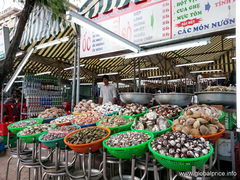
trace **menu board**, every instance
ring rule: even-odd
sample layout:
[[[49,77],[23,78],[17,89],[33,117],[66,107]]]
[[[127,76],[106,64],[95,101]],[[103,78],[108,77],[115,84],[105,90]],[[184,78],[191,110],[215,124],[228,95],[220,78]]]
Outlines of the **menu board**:
[[[111,31],[136,44],[141,44],[159,41],[174,39],[184,38],[197,35],[229,29],[235,27],[235,8],[236,4],[235,0],[210,0],[146,0],[148,1],[138,4],[130,3],[128,7],[121,9],[114,9],[110,13],[99,15],[91,20],[95,22]],[[124,47],[119,45],[113,41],[105,38],[87,29],[83,28],[81,30],[81,48],[80,57],[86,57],[118,51],[126,49]]]

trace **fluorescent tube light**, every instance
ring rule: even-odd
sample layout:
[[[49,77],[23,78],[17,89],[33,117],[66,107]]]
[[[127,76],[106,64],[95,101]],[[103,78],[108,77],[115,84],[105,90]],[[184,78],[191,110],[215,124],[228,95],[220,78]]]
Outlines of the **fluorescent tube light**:
[[[101,60],[108,60],[119,57],[122,57],[123,55],[120,56],[119,54],[118,56],[114,56],[103,58],[98,59]]]
[[[149,79],[154,78],[167,77],[171,77],[171,75],[162,75],[158,76],[152,76],[148,77]]]
[[[217,70],[208,70],[194,71],[189,72],[191,73],[198,73],[211,72],[221,72],[223,70],[219,69]]]
[[[85,77],[81,77],[79,78],[80,80],[87,79]],[[68,79],[72,81],[74,79],[70,78],[72,79]],[[77,80],[77,77],[76,78]]]
[[[124,78],[126,79],[120,79],[123,81],[134,80],[134,78]],[[135,78],[137,80],[139,80],[139,78]]]
[[[232,57],[233,60],[236,60],[236,57]]]
[[[180,43],[170,45],[162,46],[164,47],[155,48],[139,52],[140,53],[132,53],[125,55],[125,59],[132,58],[140,57],[144,56],[157,54],[166,52],[179,50],[182,49],[190,48],[199,46],[208,45],[206,44],[210,43],[210,38],[206,38],[202,39],[191,41]]]
[[[149,67],[147,68],[141,68],[140,71],[148,70],[152,70],[159,69],[159,67]],[[137,72],[139,69],[136,69]]]
[[[18,75],[20,76],[17,76],[17,78],[24,78],[26,76],[22,75]]]
[[[112,73],[108,73],[98,74],[97,76],[112,75],[115,75],[119,73],[117,72],[110,72]]]
[[[63,42],[67,42],[69,39],[69,37],[62,37],[64,38],[54,40],[43,44],[38,45],[34,48],[37,50],[45,48],[59,44]]]
[[[14,83],[23,83],[25,81],[14,81]]]
[[[215,61],[212,60],[208,60],[210,61],[195,62],[191,63],[181,64],[176,65],[176,67],[189,66],[193,65],[206,64],[212,63]]]
[[[74,69],[74,66],[66,68],[63,70],[69,70]],[[84,67],[85,65],[86,64],[81,64],[80,67]],[[76,68],[78,67],[77,65]]]
[[[92,83],[80,83],[80,87],[82,85],[92,85]]]
[[[20,64],[17,68],[10,80],[7,84],[5,88],[4,87],[4,92],[8,92],[8,91],[17,77],[21,71],[23,67],[24,67],[32,53],[33,53],[34,49],[35,48],[31,48],[27,53],[23,59]]]
[[[16,53],[16,57],[23,55],[25,53],[22,51],[20,51]]]
[[[85,17],[73,11],[67,11],[66,13],[67,17],[65,18],[89,30],[104,37],[110,39],[108,40],[114,41],[120,45],[136,53],[140,51],[141,48],[137,45],[131,42],[112,32],[98,24],[97,24]]]
[[[51,74],[51,71],[47,71],[47,72],[38,73],[33,76],[36,76],[42,75]]]
[[[212,77],[210,78],[203,78],[200,80],[215,80],[222,79],[226,79],[226,77]]]
[[[235,39],[236,37],[236,35],[229,35],[231,36],[226,36],[225,39]]]

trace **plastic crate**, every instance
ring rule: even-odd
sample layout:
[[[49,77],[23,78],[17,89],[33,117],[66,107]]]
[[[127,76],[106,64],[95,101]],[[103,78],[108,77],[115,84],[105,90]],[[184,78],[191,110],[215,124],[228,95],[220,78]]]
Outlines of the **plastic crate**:
[[[0,136],[7,136],[8,132],[8,130],[7,126],[15,122],[6,122],[4,123],[0,123]],[[13,134],[12,132],[11,134]]]

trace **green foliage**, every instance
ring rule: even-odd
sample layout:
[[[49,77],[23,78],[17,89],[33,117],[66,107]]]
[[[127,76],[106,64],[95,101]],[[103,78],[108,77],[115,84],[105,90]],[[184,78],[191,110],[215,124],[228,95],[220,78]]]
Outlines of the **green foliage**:
[[[51,10],[53,14],[53,18],[55,19],[60,17],[64,14],[67,9],[69,5],[68,1],[66,0],[36,0],[36,4],[41,6],[43,5],[50,9]]]

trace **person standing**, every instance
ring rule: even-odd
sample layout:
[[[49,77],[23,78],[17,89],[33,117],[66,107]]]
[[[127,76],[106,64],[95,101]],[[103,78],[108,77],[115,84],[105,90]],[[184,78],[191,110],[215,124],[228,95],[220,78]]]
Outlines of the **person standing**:
[[[110,102],[114,104],[115,103],[116,103],[117,96],[116,93],[116,88],[111,84],[109,84],[109,77],[108,75],[104,75],[103,78],[103,83],[105,84],[100,87],[100,91],[99,104],[103,104],[108,103]]]

